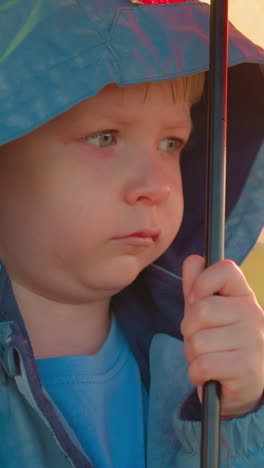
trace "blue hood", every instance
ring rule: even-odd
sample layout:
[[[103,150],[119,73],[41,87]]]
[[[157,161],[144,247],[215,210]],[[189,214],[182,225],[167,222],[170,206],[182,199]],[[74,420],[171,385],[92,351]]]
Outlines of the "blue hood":
[[[0,5],[0,146],[26,134],[85,99],[95,95],[108,83],[116,83],[123,86],[144,82],[166,80],[209,70],[209,23],[210,9],[208,5],[197,1],[190,1],[168,5],[134,6],[127,0],[1,0]],[[185,213],[181,229],[172,245],[156,262],[145,269],[131,285],[112,298],[113,309],[138,361],[144,383],[149,387],[149,347],[154,334],[164,333],[181,338],[179,328],[183,307],[181,283],[181,269],[183,261],[190,253],[204,253],[204,232],[205,164],[207,121],[207,83],[202,101],[193,108],[194,133],[182,159],[182,169],[185,206]],[[226,256],[240,263],[252,248],[264,223],[264,153],[263,134],[264,96],[263,51],[230,25],[229,62],[229,100],[228,119]],[[0,272],[0,322],[12,322],[12,344],[24,354],[27,376],[39,407],[50,416],[54,430],[61,433],[61,445],[71,453],[72,446],[66,437],[58,419],[51,413],[49,401],[42,394],[36,376],[32,351],[5,269],[3,265]],[[81,453],[74,452],[77,461],[81,460],[79,466],[88,466]]]

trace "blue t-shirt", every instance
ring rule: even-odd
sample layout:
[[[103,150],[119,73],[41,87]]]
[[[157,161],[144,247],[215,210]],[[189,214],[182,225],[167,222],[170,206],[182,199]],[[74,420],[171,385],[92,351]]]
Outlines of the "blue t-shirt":
[[[145,451],[147,408],[147,393],[141,381],[138,365],[130,348],[116,321],[113,316],[110,332],[107,339],[102,347],[96,355],[63,357],[37,360],[40,378],[44,387],[63,414],[74,431],[92,462],[96,468],[145,468]]]

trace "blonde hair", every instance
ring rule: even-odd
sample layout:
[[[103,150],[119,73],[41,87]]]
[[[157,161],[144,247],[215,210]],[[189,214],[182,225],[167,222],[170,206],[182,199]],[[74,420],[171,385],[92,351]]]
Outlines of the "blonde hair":
[[[185,99],[189,100],[192,105],[197,104],[202,97],[204,89],[205,81],[205,76],[206,76],[205,72],[199,73],[178,78],[171,80],[172,93],[178,93],[184,94]]]
[[[192,75],[188,75],[170,80],[164,80],[159,83],[169,83],[171,88],[171,93],[174,104],[176,101],[177,95],[183,96],[185,100],[189,101],[191,105],[197,104],[202,97],[204,89],[205,79],[206,73],[204,72],[194,74]],[[152,82],[148,82],[144,84],[146,85],[145,91],[144,102],[147,99]]]

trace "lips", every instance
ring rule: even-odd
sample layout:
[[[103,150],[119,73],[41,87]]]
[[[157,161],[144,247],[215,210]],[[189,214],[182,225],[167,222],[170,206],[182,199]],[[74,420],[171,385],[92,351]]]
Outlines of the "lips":
[[[161,229],[157,227],[152,228],[146,229],[127,234],[123,236],[119,236],[114,238],[115,239],[127,239],[132,238],[145,239],[149,239],[153,241],[157,240],[159,238],[161,231]]]
[[[148,238],[152,238],[154,241],[157,240],[160,235],[160,229],[158,228],[150,228],[152,229],[147,229],[130,234],[126,237],[133,237]]]

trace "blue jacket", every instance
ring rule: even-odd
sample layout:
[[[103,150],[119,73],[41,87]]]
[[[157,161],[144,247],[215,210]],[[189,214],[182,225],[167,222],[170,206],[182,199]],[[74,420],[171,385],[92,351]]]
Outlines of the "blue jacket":
[[[69,1],[53,0],[17,0],[0,4],[0,145],[25,134],[84,99],[97,94],[106,83],[115,82],[122,86],[136,83],[167,79],[208,70],[209,6],[196,1],[149,7],[134,7],[125,0]],[[206,118],[207,99],[205,94],[201,103],[193,109],[194,128],[193,143],[186,151],[182,166],[185,202],[185,214],[181,229],[172,245],[156,262],[145,269],[131,285],[112,298],[112,308],[137,360],[143,381],[149,393],[148,437],[147,442],[147,468],[195,468],[199,466],[200,446],[200,407],[195,390],[188,378],[181,334],[179,328],[183,312],[183,299],[181,281],[181,267],[184,258],[191,253],[204,254],[204,175],[206,140]],[[0,432],[0,468],[92,468],[92,464],[62,415],[41,386],[29,338],[16,302],[6,270],[2,264],[0,274]],[[251,249],[264,223],[264,155],[263,132],[264,98],[263,51],[230,26],[228,152],[226,256],[240,263]],[[236,419],[221,422],[221,468],[264,467],[264,408],[261,404],[256,411]]]

